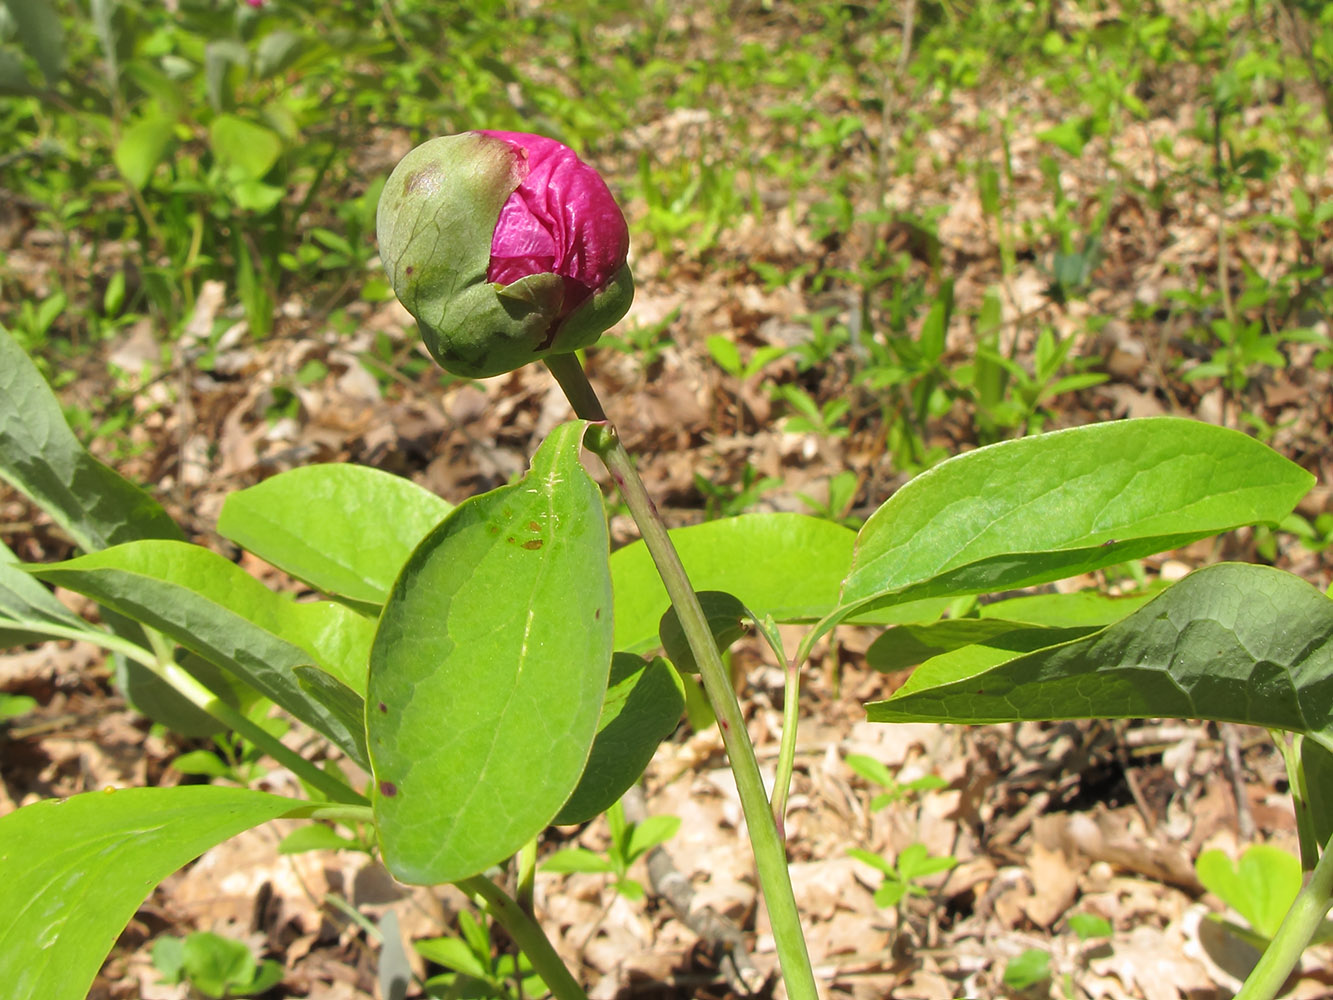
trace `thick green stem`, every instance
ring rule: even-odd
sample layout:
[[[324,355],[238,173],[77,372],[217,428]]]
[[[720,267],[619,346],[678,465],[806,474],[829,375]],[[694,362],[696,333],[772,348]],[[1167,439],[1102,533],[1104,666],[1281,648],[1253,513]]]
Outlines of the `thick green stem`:
[[[1241,989],[1234,1000],[1272,1000],[1280,991],[1333,905],[1333,839],[1331,839],[1275,935]]]
[[[463,891],[480,897],[484,900],[488,913],[505,929],[532,964],[533,968],[558,1000],[587,1000],[586,994],[564,964],[540,926],[523,909],[519,903],[483,874],[454,883]]]
[[[731,765],[748,828],[761,888],[767,907],[788,995],[793,1000],[817,1000],[818,995],[788,871],[785,847],[772,811],[734,689],[696,595],[663,522],[616,431],[609,422],[575,354],[547,357],[546,362],[579,417],[604,423],[588,435],[587,446],[600,456],[615,480],[661,576],[700,671],[701,678],[718,723]]]

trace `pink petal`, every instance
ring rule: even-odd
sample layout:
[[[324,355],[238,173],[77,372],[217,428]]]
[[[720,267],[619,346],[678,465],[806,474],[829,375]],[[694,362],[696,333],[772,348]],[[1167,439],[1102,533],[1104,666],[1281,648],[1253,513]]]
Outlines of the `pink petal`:
[[[567,278],[565,313],[609,282],[624,264],[628,251],[628,229],[624,217],[601,176],[564,145],[546,137],[518,132],[484,131],[480,134],[506,141],[526,163],[526,173],[501,210],[492,241],[488,280],[507,284],[534,273],[555,273]]]

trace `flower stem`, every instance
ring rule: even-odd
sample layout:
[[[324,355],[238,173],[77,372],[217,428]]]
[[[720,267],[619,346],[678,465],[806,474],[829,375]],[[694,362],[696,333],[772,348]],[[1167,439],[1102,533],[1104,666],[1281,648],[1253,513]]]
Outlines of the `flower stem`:
[[[1317,863],[1272,940],[1236,996],[1234,1000],[1272,1000],[1280,991],[1333,905],[1333,838],[1324,848]]]
[[[557,1000],[587,1000],[586,994],[572,975],[539,925],[524,910],[517,901],[483,874],[455,882],[459,889],[482,898],[491,917],[502,926],[530,961],[535,972],[540,976]]]
[[[801,661],[793,657],[787,661],[785,669],[782,731],[773,789],[770,802],[772,812],[781,830],[784,826],[784,820],[794,767],[798,722]]]
[[[735,692],[693,588],[661,518],[616,431],[609,422],[575,354],[561,354],[544,359],[579,417],[602,423],[587,438],[588,447],[601,458],[617,484],[661,576],[696,661],[730,761],[747,824],[763,896],[766,903],[785,982],[790,1000],[817,1000],[818,995],[788,871],[785,847],[772,811]]]

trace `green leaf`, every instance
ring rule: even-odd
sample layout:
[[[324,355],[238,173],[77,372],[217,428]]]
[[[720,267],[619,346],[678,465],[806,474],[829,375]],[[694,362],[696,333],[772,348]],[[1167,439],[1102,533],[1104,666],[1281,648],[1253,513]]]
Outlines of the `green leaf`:
[[[491,972],[472,951],[468,944],[459,938],[447,937],[415,941],[412,946],[423,958],[449,969],[484,980],[491,978]]]
[[[1037,139],[1053,145],[1072,156],[1077,157],[1081,155],[1092,133],[1089,118],[1072,118],[1064,121],[1050,129],[1037,133]]]
[[[602,706],[598,729],[586,766],[573,793],[551,822],[560,825],[582,823],[608,810],[643,773],[659,744],[676,729],[684,709],[684,695],[679,678],[660,657],[649,662],[634,654],[616,653],[612,661],[609,684]]]
[[[20,567],[20,563],[7,546],[0,542],[0,648],[44,641],[51,636],[41,631],[41,625],[53,625],[61,628],[84,629],[91,630],[91,626],[64,606],[54,595]]]
[[[338,724],[339,730],[350,735],[355,748],[351,758],[363,767],[368,767],[369,757],[365,734],[365,704],[363,696],[335,676],[316,666],[298,665],[293,669],[297,682],[303,692],[322,707]]]
[[[219,533],[293,576],[326,593],[370,605],[382,605],[402,565],[417,545],[453,508],[447,501],[403,478],[373,468],[342,464],[312,465],[283,472],[255,486],[228,495],[217,524]]]
[[[1114,932],[1112,924],[1103,917],[1088,913],[1073,913],[1066,919],[1070,928],[1081,941],[1086,941],[1096,938],[1111,937]]]
[[[92,551],[123,542],[145,538],[184,539],[180,529],[148,494],[88,454],[68,428],[60,405],[38,371],[10,334],[0,327],[0,475],[42,508],[83,549]]]
[[[718,652],[724,652],[745,635],[755,623],[755,617],[734,595],[721,591],[703,591],[696,594]],[[675,667],[682,672],[698,674],[699,669],[673,604],[663,615],[659,624],[659,635],[664,651]]]
[[[0,722],[19,717],[30,713],[36,709],[38,704],[35,698],[23,695],[16,695],[0,692]]]
[[[680,817],[672,815],[653,815],[646,818],[632,827],[625,860],[630,863],[653,848],[673,838],[682,826]]]
[[[913,667],[935,656],[970,645],[979,644],[1006,649],[1015,648],[1005,644],[1005,637],[1017,633],[1024,637],[1023,650],[1058,644],[1097,631],[1095,625],[1072,628],[1040,627],[995,619],[950,619],[933,623],[900,625],[887,631],[873,642],[866,653],[867,665],[882,672],[893,672]],[[1031,644],[1030,636],[1037,636],[1037,646]]]
[[[188,935],[184,942],[183,965],[186,976],[194,987],[210,997],[220,999],[230,992],[232,985],[244,987],[253,979],[256,961],[245,943],[210,932],[196,932]]]
[[[256,181],[262,179],[274,165],[282,151],[282,138],[269,128],[233,114],[225,113],[217,116],[210,125],[209,132],[210,147],[219,164],[237,181]]]
[[[270,32],[260,39],[256,52],[255,67],[256,74],[261,77],[269,77],[282,72],[300,55],[304,42],[301,36],[295,32],[280,29]]]
[[[232,772],[231,768],[216,754],[206,750],[197,750],[181,754],[171,762],[171,766],[181,774],[206,776],[216,778],[228,778]]]
[[[867,521],[858,536],[852,568],[843,585],[842,599],[849,612],[941,595],[957,596],[1033,585],[1086,572],[1169,549],[1240,526],[1280,521],[1314,482],[1311,475],[1262,444],[1238,432],[1189,420],[1163,417],[1091,425],[996,444],[950,459],[906,484]]]
[[[895,866],[884,858],[872,852],[857,848],[849,848],[846,853],[849,856],[875,868],[885,874],[896,878],[898,874]]]
[[[153,965],[162,975],[167,983],[179,983],[183,977],[184,939],[172,936],[163,936],[154,941],[151,951]]]
[[[14,23],[18,39],[26,51],[39,66],[48,85],[53,87],[59,82],[65,59],[65,44],[63,27],[55,7],[47,0],[4,0]]]
[[[1121,619],[1145,604],[1167,586],[1164,582],[1148,590],[1124,596],[1113,596],[1090,589],[1066,594],[1059,593],[1027,595],[986,603],[976,610],[981,619],[992,618],[1031,625],[1066,627],[1083,626],[1105,626]]]
[[[1003,973],[1003,983],[1010,988],[1021,991],[1028,989],[1050,978],[1050,954],[1042,949],[1030,948],[1008,962]]]
[[[903,880],[909,882],[952,869],[959,863],[954,856],[931,856],[927,847],[919,842],[908,846],[899,853],[896,863],[899,875]]]
[[[696,589],[725,591],[735,595],[760,619],[769,614],[778,622],[816,621],[837,607],[840,582],[851,562],[855,534],[849,529],[824,519],[798,514],[750,514],[672,530],[670,536]],[[612,553],[611,568],[616,600],[616,648],[645,653],[657,645],[659,621],[671,603],[643,542],[637,541]],[[945,605],[941,602],[929,608],[906,608],[869,615],[866,620],[882,623],[935,618]]]
[[[463,502],[416,548],[394,585],[372,648],[367,704],[369,744],[376,784],[373,802],[386,866],[403,882],[436,883],[466,878],[511,855],[551,821],[577,785],[596,733],[612,656],[611,589],[607,567],[608,541],[601,493],[579,463],[585,421],[557,427],[537,452],[523,481]]]
[[[262,215],[272,210],[282,199],[286,192],[284,188],[250,179],[245,179],[232,184],[231,194],[236,206],[244,211]]]
[[[1299,746],[1300,768],[1303,773],[1306,785],[1306,797],[1315,840],[1318,845],[1326,845],[1333,836],[1333,751],[1313,740],[1302,739]]]
[[[107,79],[113,92],[119,91],[120,75],[117,36],[114,19],[120,0],[91,0],[90,5],[91,20],[100,45],[103,62]]]
[[[0,817],[0,906],[8,916],[0,930],[0,980],[11,995],[56,1000],[83,1000],[116,938],[155,884],[211,847],[236,834],[307,804],[250,790],[205,786],[89,792],[64,800],[46,800]]]
[[[1240,914],[1258,934],[1272,940],[1303,885],[1300,860],[1286,851],[1269,844],[1255,844],[1247,848],[1236,865],[1220,850],[1203,851],[1196,862],[1196,870],[1201,883]]]
[[[156,168],[163,160],[174,134],[175,122],[169,117],[156,113],[136,121],[125,129],[113,152],[113,160],[118,170],[135,189],[142,190],[151,178]]]
[[[907,883],[889,877],[875,891],[872,898],[876,905],[882,908],[886,908],[896,906],[908,892],[909,887]]]
[[[365,690],[365,672],[374,623],[334,602],[297,603],[270,590],[239,567],[207,549],[181,542],[146,541],[127,544],[53,565],[32,568],[35,576],[91,597],[115,611],[171,636],[176,642],[250,684],[293,715],[325,734],[350,756],[364,762],[355,732],[348,732],[343,719],[305,692],[294,670],[304,664],[316,664],[356,693]]]
[[[1294,575],[1265,566],[1221,564],[1194,572],[1124,620],[1083,638],[1016,656],[1010,651],[982,646],[969,647],[926,661],[892,698],[866,706],[869,720],[981,723],[1082,718],[1182,717],[1245,723],[1312,734],[1328,745],[1332,743],[1333,677],[1333,601]]]
[[[850,753],[844,757],[844,763],[857,774],[868,781],[890,789],[896,788],[898,783],[882,762],[866,755]]]

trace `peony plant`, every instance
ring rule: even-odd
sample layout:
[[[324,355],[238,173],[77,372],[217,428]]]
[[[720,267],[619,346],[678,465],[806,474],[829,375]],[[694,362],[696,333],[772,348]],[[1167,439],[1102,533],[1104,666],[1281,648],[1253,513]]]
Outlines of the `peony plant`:
[[[603,180],[564,145],[520,132],[473,132],[431,140],[407,155],[386,183],[377,219],[381,254],[392,284],[439,364],[459,376],[486,377],[542,360],[565,391],[577,418],[552,430],[520,480],[452,506],[405,480],[371,469],[336,464],[291,470],[227,498],[217,531],[324,595],[298,605],[186,536],[152,497],[95,460],[67,428],[58,402],[14,340],[0,329],[0,474],[46,511],[83,553],[57,565],[22,564],[0,544],[0,636],[9,644],[73,638],[98,643],[112,654],[119,685],[143,714],[198,736],[227,729],[299,778],[303,798],[219,785],[115,790],[32,804],[0,818],[0,907],[13,918],[0,939],[0,979],[15,996],[79,1000],[148,888],[216,843],[277,816],[343,828],[342,845],[372,844],[394,876],[413,884],[456,883],[505,927],[555,997],[587,1000],[581,985],[496,869],[515,861],[525,879],[547,825],[586,822],[614,805],[681,720],[684,685],[701,681],[732,764],[788,997],[819,997],[787,869],[783,821],[795,754],[800,673],[817,640],[845,621],[886,627],[866,656],[878,670],[922,664],[895,696],[866,706],[872,721],[978,722],[1175,715],[1259,724],[1284,733],[1308,880],[1240,996],[1245,1000],[1275,997],[1333,899],[1333,688],[1333,602],[1289,573],[1236,563],[1204,568],[1149,599],[1053,594],[990,605],[987,617],[940,619],[960,598],[1027,587],[1108,567],[1246,525],[1279,522],[1313,483],[1309,474],[1246,435],[1193,421],[1161,417],[1088,426],[998,444],[950,459],[898,490],[858,530],[800,514],[748,515],[668,532],[577,357],[628,310],[633,293],[626,222]],[[783,736],[774,773],[762,776],[721,651],[745,631],[756,631],[786,668]],[[581,462],[585,448],[604,461],[643,539],[611,553],[601,492]],[[266,704],[325,737],[322,753],[303,756],[258,721]],[[74,616],[46,585],[82,593],[104,608],[101,625]],[[789,656],[776,624],[809,626]]]

